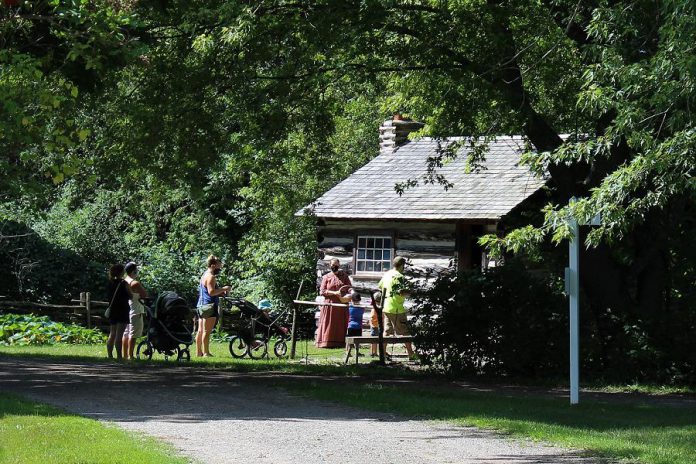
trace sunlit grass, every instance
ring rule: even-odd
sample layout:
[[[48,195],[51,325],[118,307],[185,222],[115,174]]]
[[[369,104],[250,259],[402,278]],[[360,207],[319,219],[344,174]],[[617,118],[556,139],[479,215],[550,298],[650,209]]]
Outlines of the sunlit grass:
[[[164,356],[158,353],[154,354],[152,361],[133,360],[129,361],[119,361],[137,366],[145,366],[152,363],[173,366],[197,366],[243,372],[271,371],[292,374],[338,375],[411,376],[423,375],[402,366],[382,368],[369,364],[369,348],[363,350],[367,355],[362,365],[356,366],[351,362],[347,365],[343,364],[345,353],[343,348],[325,349],[316,348],[312,341],[298,341],[295,360],[276,358],[271,351],[273,346],[269,346],[269,358],[257,360],[246,357],[242,359],[233,358],[229,352],[227,343],[211,343],[211,351],[213,357],[195,357],[195,346],[191,346],[192,354],[191,361],[178,363],[172,359],[166,361]],[[11,356],[106,362],[119,362],[106,358],[106,348],[102,345],[46,345],[44,346],[0,346],[0,354]]]
[[[189,460],[175,456],[172,448],[151,438],[137,435],[79,416],[70,414],[44,404],[27,401],[15,396],[2,393],[0,397],[0,464],[12,463],[33,464],[61,463],[128,464],[135,463],[170,464],[185,463]]]

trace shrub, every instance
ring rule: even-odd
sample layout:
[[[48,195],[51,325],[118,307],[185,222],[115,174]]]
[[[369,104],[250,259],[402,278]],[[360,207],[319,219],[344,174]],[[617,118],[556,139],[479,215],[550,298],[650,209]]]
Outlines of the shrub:
[[[416,297],[414,329],[416,345],[424,362],[449,373],[524,375],[535,375],[552,371],[557,373],[567,361],[567,318],[565,314],[566,303],[561,291],[561,281],[532,277],[520,266],[509,264],[505,266],[483,271],[472,271],[460,274],[453,272],[440,275],[433,288]]]
[[[100,344],[105,342],[105,336],[98,329],[87,329],[75,324],[67,324],[55,322],[44,316],[9,314],[0,315],[0,345],[49,345],[58,343],[65,344]]]
[[[415,292],[414,325],[415,342],[424,363],[451,374],[476,374],[532,377],[549,376],[556,378],[566,377],[568,370],[568,302],[563,292],[563,280],[553,271],[530,271],[518,260],[511,260],[504,266],[484,271],[472,271],[458,275],[455,271],[440,275],[431,289]],[[580,328],[581,369],[583,378],[604,382],[655,382],[671,384],[693,384],[696,380],[696,343],[693,336],[696,314],[693,310],[696,294],[684,294],[660,319],[657,325],[630,313],[614,311],[610,308],[594,307],[585,295],[581,293]]]

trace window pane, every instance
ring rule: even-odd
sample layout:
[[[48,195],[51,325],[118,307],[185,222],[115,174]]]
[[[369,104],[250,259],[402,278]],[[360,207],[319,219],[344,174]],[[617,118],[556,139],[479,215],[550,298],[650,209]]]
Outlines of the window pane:
[[[361,248],[365,248],[366,243],[366,239],[364,237],[360,237],[358,241],[358,247]]]
[[[392,248],[392,243],[391,245],[392,239],[390,238],[385,238],[384,241],[384,248]]]
[[[363,261],[359,261],[357,264],[357,270],[360,271],[364,271],[365,269],[365,262]]]
[[[365,259],[365,250],[363,249],[359,249],[358,252],[358,259]]]
[[[382,259],[386,261],[391,261],[391,250],[387,250],[389,249],[385,250],[384,249]]]
[[[366,262],[366,271],[371,272],[374,270],[374,264],[375,263],[367,261],[369,262]]]
[[[382,250],[376,250],[374,253],[374,259],[377,260],[382,260]]]
[[[367,248],[374,248],[374,239],[372,238],[368,238],[367,241]]]
[[[380,262],[376,262],[374,266],[374,271],[379,272],[383,271],[382,270],[382,263]]]
[[[383,239],[381,238],[376,238],[375,241],[375,248],[382,248],[383,246]]]
[[[366,258],[369,259],[374,259],[374,251],[372,250],[367,250],[367,253]]]
[[[385,261],[382,263],[382,267],[384,271],[390,269],[391,263],[389,261]]]

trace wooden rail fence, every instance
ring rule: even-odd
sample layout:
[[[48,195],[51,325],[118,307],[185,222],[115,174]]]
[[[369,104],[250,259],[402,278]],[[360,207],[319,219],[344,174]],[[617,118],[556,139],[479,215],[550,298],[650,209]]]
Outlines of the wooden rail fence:
[[[21,301],[9,301],[0,295],[0,311],[4,308],[9,308],[15,313],[29,314],[30,313],[49,316],[52,320],[60,322],[69,322],[81,324],[85,324],[87,328],[97,327],[102,328],[109,325],[103,316],[105,310],[109,303],[104,301],[100,301],[92,300],[90,292],[81,292],[78,299],[72,299],[70,303],[78,303],[72,305],[50,304]]]

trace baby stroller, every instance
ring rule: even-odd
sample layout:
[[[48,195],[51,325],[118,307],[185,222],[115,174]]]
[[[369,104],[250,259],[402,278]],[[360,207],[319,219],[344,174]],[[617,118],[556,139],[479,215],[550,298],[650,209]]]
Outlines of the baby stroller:
[[[173,292],[167,291],[159,294],[151,308],[146,306],[149,319],[146,332],[146,339],[139,343],[136,354],[137,359],[152,359],[154,351],[164,355],[166,360],[175,356],[177,361],[190,360],[190,346],[193,342],[193,336],[190,327],[193,314],[185,300]]]
[[[242,298],[224,298],[228,303],[240,310],[242,320],[249,318],[249,328],[242,330],[232,336],[229,342],[229,352],[235,358],[242,358],[247,355],[254,359],[261,359],[268,356],[268,344],[274,336],[275,340],[273,346],[273,351],[276,357],[282,358],[287,355],[288,347],[287,343],[291,338],[289,329],[286,325],[288,310],[284,310],[274,314],[268,314],[252,303]]]

